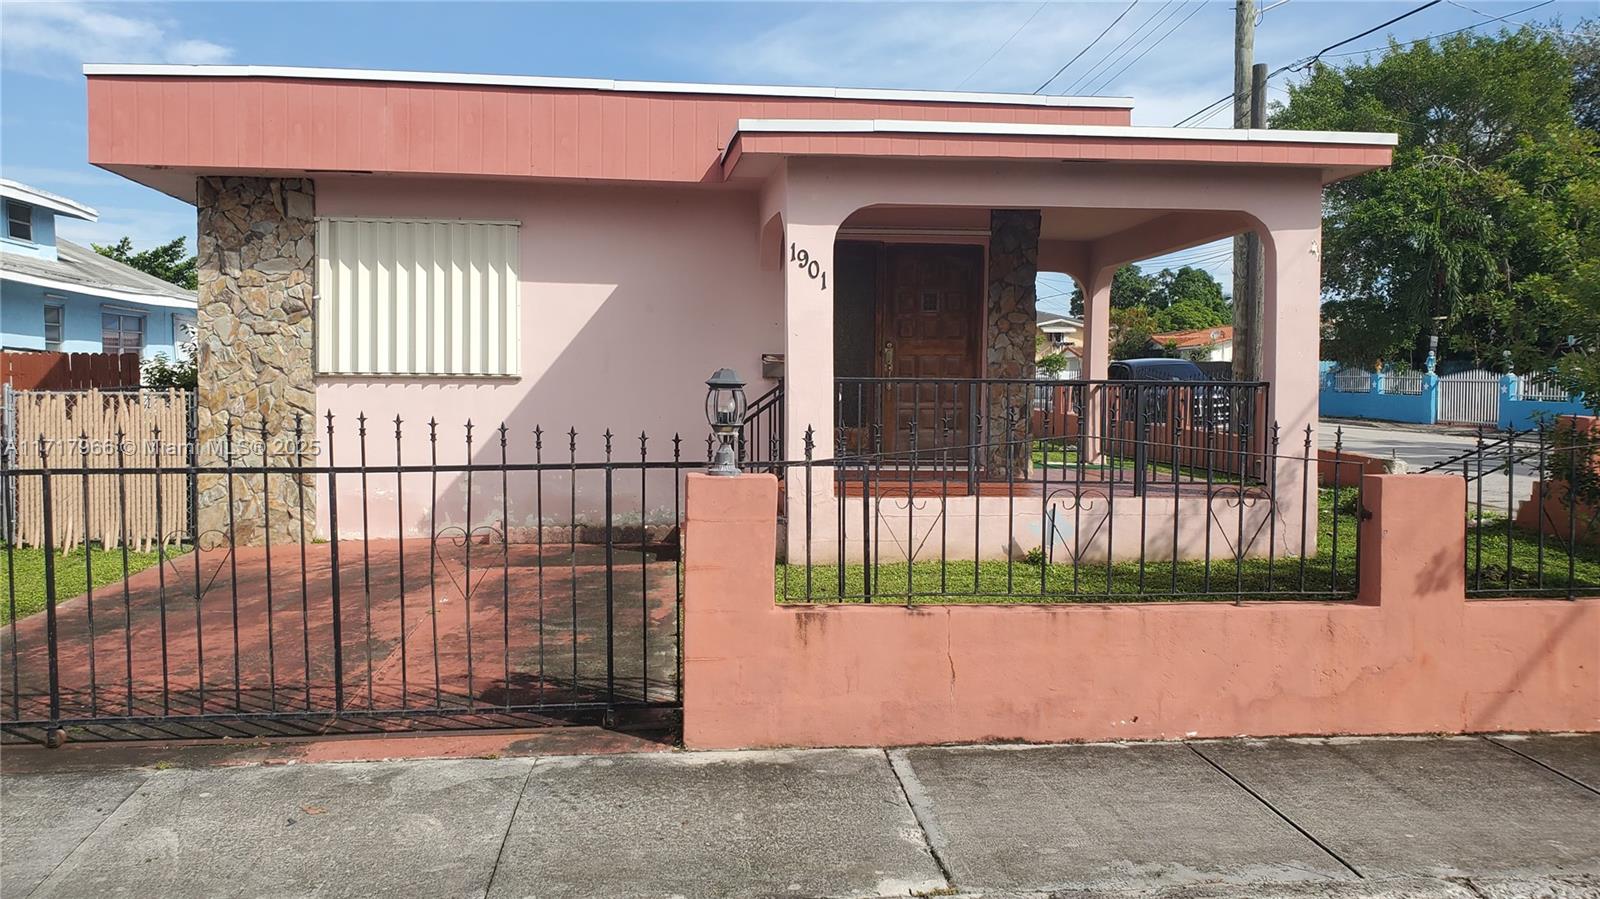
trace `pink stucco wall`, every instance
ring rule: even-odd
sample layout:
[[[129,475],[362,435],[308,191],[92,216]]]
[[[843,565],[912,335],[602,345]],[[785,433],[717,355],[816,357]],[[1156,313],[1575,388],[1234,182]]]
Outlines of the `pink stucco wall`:
[[[1048,741],[1304,734],[1600,730],[1600,600],[1465,601],[1461,481],[1447,476],[1368,476],[1362,537],[1362,584],[1358,602],[1173,603],[1048,606],[778,606],[773,602],[775,545],[775,480],[764,475],[722,479],[690,476],[684,608],[684,740],[692,748],[903,744],[1006,740]]]
[[[577,428],[579,462],[603,459],[603,431],[611,429],[617,459],[638,460],[640,432],[648,433],[650,459],[671,459],[673,433],[682,433],[684,457],[693,460],[704,456],[704,381],[717,366],[732,366],[751,381],[752,397],[766,386],[759,378],[761,352],[781,352],[783,312],[778,274],[759,267],[754,197],[744,193],[431,179],[323,177],[318,179],[318,215],[519,220],[522,375],[516,378],[320,377],[317,382],[317,411],[336,415],[335,462],[353,465],[358,456],[356,415],[364,412],[369,420],[368,457],[371,464],[394,464],[394,417],[403,417],[405,463],[429,461],[428,419],[439,421],[439,462],[465,462],[464,423],[474,422],[474,461],[499,462],[497,426],[507,424],[510,462],[534,461],[533,427],[544,427],[546,462],[568,460],[568,428]],[[394,478],[371,478],[367,487],[371,533],[388,537],[397,527]],[[360,482],[353,477],[340,482],[340,531],[359,535]],[[528,474],[511,477],[513,523],[530,525],[535,484]],[[428,480],[418,475],[403,488],[413,533],[424,532]],[[444,476],[440,492],[445,510],[465,514],[459,476]],[[649,484],[655,517],[670,520],[670,481]],[[499,518],[498,480],[479,500],[474,522]],[[547,483],[550,507],[565,509],[569,484],[555,477]],[[618,482],[618,507],[632,515],[638,484]],[[579,485],[581,504],[594,509],[600,483],[586,476]]]

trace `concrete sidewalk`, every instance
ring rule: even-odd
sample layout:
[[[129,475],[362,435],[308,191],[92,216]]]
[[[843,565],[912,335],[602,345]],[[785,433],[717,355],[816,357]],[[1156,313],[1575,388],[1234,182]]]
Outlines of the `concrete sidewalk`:
[[[1032,895],[1427,897],[1600,896],[1600,735],[1431,739],[1315,739],[1142,744],[645,754],[227,767],[109,769],[7,774],[0,783],[0,893],[10,897],[425,896],[430,897]]]

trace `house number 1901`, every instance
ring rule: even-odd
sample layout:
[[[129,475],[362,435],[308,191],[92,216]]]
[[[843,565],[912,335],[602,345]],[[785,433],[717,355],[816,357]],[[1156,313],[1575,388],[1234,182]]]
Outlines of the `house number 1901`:
[[[791,262],[794,263],[812,279],[820,279],[822,291],[827,289],[827,280],[826,271],[822,269],[819,262],[811,257],[806,249],[798,248],[797,244],[791,242]]]

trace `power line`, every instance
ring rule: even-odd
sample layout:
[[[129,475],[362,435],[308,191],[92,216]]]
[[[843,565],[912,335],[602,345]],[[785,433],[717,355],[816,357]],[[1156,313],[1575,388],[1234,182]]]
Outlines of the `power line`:
[[[1112,83],[1168,37],[1185,24],[1204,8],[1204,4],[1197,4],[1189,14],[1143,50],[1139,55],[1120,69],[1113,75],[1098,84],[1090,90],[1091,96]]]
[[[1356,35],[1332,44],[1298,64],[1297,67],[1304,68],[1315,62],[1325,53],[1373,33],[1411,16],[1417,14],[1443,2],[1443,0],[1430,0],[1422,5]]]
[[[1185,250],[1177,251],[1173,253],[1150,257],[1166,259],[1166,264],[1190,263],[1213,258],[1227,258],[1233,254],[1231,238],[1224,238],[1220,245],[1203,245]]]
[[[1522,10],[1497,17],[1491,17],[1489,14],[1453,0],[1447,0],[1449,4],[1463,10],[1473,13],[1490,21],[1500,21],[1508,19],[1512,16],[1529,10]],[[1549,28],[1525,22],[1512,22],[1518,25],[1551,34],[1560,36],[1564,34],[1562,30]],[[1546,5],[1555,0],[1547,0],[1547,2],[1539,4],[1535,7]]]
[[[1139,4],[1139,0],[1134,0],[1093,40],[1056,71],[1053,75],[1031,93],[1039,94],[1054,81],[1059,77],[1073,64],[1092,48],[1135,7]]]
[[[1428,35],[1422,38],[1399,43],[1399,46],[1410,47],[1415,45],[1477,29],[1554,3],[1557,0],[1542,0],[1544,1],[1497,17],[1489,18],[1482,22],[1445,32]],[[1344,57],[1362,55],[1387,49],[1387,46],[1330,54],[1326,54],[1331,57]],[[1460,7],[1481,15],[1488,15],[1469,7]],[[1538,27],[1522,23],[1515,23],[1531,27]]]
[[[1037,16],[1042,9],[1048,4],[1049,0],[1042,0],[1030,16],[998,47],[976,68],[958,83],[957,90],[963,86],[980,71],[985,67],[1017,37]]]
[[[1332,44],[1312,55],[1289,65],[1282,66],[1268,74],[1267,79],[1287,71],[1307,68],[1330,51],[1380,30],[1441,3],[1444,0],[1429,0],[1421,5],[1360,33]],[[1208,119],[1217,113],[1215,108],[1232,101],[1235,97],[1235,93],[1230,93],[1180,121],[1173,127],[1179,127],[1203,115]]]
[[[1132,49],[1129,45],[1143,40],[1144,32],[1161,14],[1174,6],[1177,0],[1167,0],[1164,4],[1154,12],[1137,28],[1111,48],[1086,74],[1079,77],[1062,93],[1074,93],[1082,84],[1085,88],[1102,70],[1102,66],[1108,68],[1126,56]],[[1172,13],[1168,13],[1169,19]]]

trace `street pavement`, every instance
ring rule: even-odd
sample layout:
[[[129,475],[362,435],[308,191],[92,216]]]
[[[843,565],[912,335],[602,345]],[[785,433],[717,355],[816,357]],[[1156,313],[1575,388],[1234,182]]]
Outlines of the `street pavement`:
[[[1432,465],[1457,459],[1475,449],[1478,440],[1473,430],[1461,428],[1413,426],[1391,423],[1360,422],[1349,420],[1324,419],[1319,424],[1318,441],[1320,449],[1333,450],[1337,438],[1344,451],[1406,462],[1408,471],[1415,473]],[[1484,510],[1505,513],[1513,491],[1517,504],[1531,497],[1534,482],[1538,479],[1537,465],[1517,463],[1514,467],[1515,477],[1508,479],[1504,471],[1488,473],[1481,479],[1475,478],[1469,482],[1468,502],[1483,504]],[[1499,460],[1492,449],[1484,465],[1486,473]],[[1461,476],[1461,465],[1457,462],[1449,466],[1449,473]],[[1485,433],[1485,442],[1491,442],[1498,438],[1494,431]]]
[[[0,890],[6,897],[435,896],[464,897],[826,897],[911,895],[1221,897],[1405,897],[1461,899],[1600,897],[1600,735],[1572,736],[1246,740],[1175,743],[640,754],[189,767],[183,754],[140,769],[12,764],[0,782]]]

